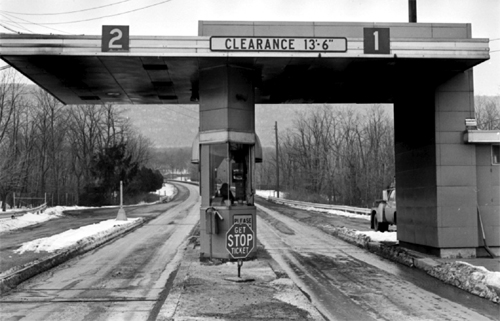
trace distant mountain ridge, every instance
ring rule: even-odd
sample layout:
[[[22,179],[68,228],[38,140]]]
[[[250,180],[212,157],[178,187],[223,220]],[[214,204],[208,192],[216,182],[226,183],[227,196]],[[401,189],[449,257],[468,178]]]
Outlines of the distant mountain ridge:
[[[124,105],[116,107],[123,109],[123,115],[130,118],[132,124],[140,132],[154,143],[158,148],[191,146],[199,128],[198,105]],[[260,139],[263,146],[274,146],[275,142],[275,135],[274,133],[275,121],[278,121],[278,128],[279,132],[292,126],[296,113],[309,107],[302,105],[256,105],[256,131]]]
[[[117,107],[123,110],[123,115],[130,118],[132,124],[141,133],[152,141],[157,148],[180,147],[190,147],[199,129],[198,105],[118,105]],[[306,112],[312,109],[325,106],[321,104],[313,104],[309,105],[299,104],[277,104],[275,105],[256,105],[255,112],[256,132],[259,137],[263,147],[275,146],[275,134],[274,129],[276,120],[278,123],[278,130],[280,134],[284,132],[289,128],[293,127],[293,123],[298,113]],[[392,116],[392,105],[382,105],[387,108]],[[361,104],[356,106],[363,108]]]

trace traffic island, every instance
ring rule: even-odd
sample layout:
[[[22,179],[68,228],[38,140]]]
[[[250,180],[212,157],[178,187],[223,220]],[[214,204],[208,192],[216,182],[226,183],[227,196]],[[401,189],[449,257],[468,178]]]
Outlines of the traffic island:
[[[405,265],[411,267],[420,269],[424,271],[428,274],[446,283],[457,287],[477,296],[487,299],[496,303],[500,303],[500,284],[494,274],[499,272],[491,272],[481,267],[474,266],[463,262],[441,262],[438,260],[408,249],[400,247],[395,243],[374,242],[367,236],[362,234],[356,233],[357,231],[343,227],[339,227],[328,224],[321,224],[316,226],[328,234],[332,235],[352,244],[388,259]]]
[[[199,248],[187,247],[172,288],[158,315],[157,320],[184,320],[189,319],[218,320],[222,319],[239,320],[261,320],[265,319],[302,320],[325,320],[293,282],[284,273],[275,273],[274,267],[278,266],[260,244],[257,250],[257,259],[245,261],[241,269],[241,277],[255,279],[251,282],[234,282],[227,280],[237,276],[237,262],[227,262],[219,264],[211,264],[199,261]]]

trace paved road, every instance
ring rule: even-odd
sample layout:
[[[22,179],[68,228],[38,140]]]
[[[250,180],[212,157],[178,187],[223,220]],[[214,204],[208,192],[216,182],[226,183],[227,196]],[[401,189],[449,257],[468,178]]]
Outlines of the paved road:
[[[178,249],[186,240],[199,218],[199,199],[197,186],[187,186],[180,189],[180,193],[190,194],[185,201],[170,209],[139,229],[118,239],[107,245],[68,262],[59,267],[42,274],[22,284],[16,290],[0,298],[1,320],[49,320],[53,321],[64,320],[154,320],[155,316],[168,294],[168,283],[172,281],[175,269],[181,256]]]
[[[483,299],[473,297],[465,292],[445,284],[419,271],[395,264],[331,236],[307,224],[290,217],[304,217],[309,214],[299,211],[291,213],[289,209],[284,210],[285,215],[259,205],[259,216],[267,219],[257,219],[259,233],[258,238],[272,256],[299,287],[310,296],[315,306],[330,320],[461,320],[465,321],[498,320],[498,305]]]
[[[66,231],[70,229],[76,229],[80,227],[97,223],[104,220],[115,219],[117,215],[117,207],[99,208],[67,211],[63,217],[51,220],[34,225],[0,234],[0,272],[4,272],[13,267],[23,265],[37,259],[42,259],[45,254],[39,253],[25,253],[22,255],[16,255],[13,251],[18,248],[22,243],[45,237],[49,237]],[[185,201],[189,194],[181,192],[172,202],[153,205],[141,206],[125,206],[127,217],[132,218],[142,217],[147,221],[154,218],[180,203]],[[48,253],[44,256],[51,256]]]

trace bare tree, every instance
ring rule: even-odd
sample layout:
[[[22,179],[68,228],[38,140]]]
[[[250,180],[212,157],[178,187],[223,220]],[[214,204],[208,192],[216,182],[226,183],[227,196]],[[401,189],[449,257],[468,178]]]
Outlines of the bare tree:
[[[500,96],[475,96],[475,112],[478,125],[478,128],[484,130],[496,130],[500,129]]]
[[[20,134],[20,130],[22,123],[22,114],[26,106],[26,101],[23,96],[25,88],[25,85],[20,82],[19,74],[10,68],[0,72],[0,172],[0,199],[2,202],[2,210],[6,211],[7,200],[8,196],[17,190],[23,178],[22,174],[26,165],[26,156],[18,142],[21,139]]]
[[[348,204],[353,205],[367,205],[379,194],[382,187],[394,174],[394,154],[392,121],[380,106],[374,106],[363,114],[351,107],[324,106],[318,109],[297,115],[292,129],[282,134],[280,138],[280,170],[284,174],[281,183],[292,197],[312,201]]]

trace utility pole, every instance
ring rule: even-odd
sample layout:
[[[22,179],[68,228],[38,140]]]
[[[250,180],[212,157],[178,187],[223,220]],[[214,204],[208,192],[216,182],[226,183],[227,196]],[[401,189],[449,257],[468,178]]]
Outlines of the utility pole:
[[[278,128],[277,121],[275,121],[275,132],[276,150],[276,182],[277,198],[279,198],[279,157],[278,138]]]
[[[416,0],[408,0],[409,16],[409,22],[412,23],[416,23],[417,21],[417,13]]]

